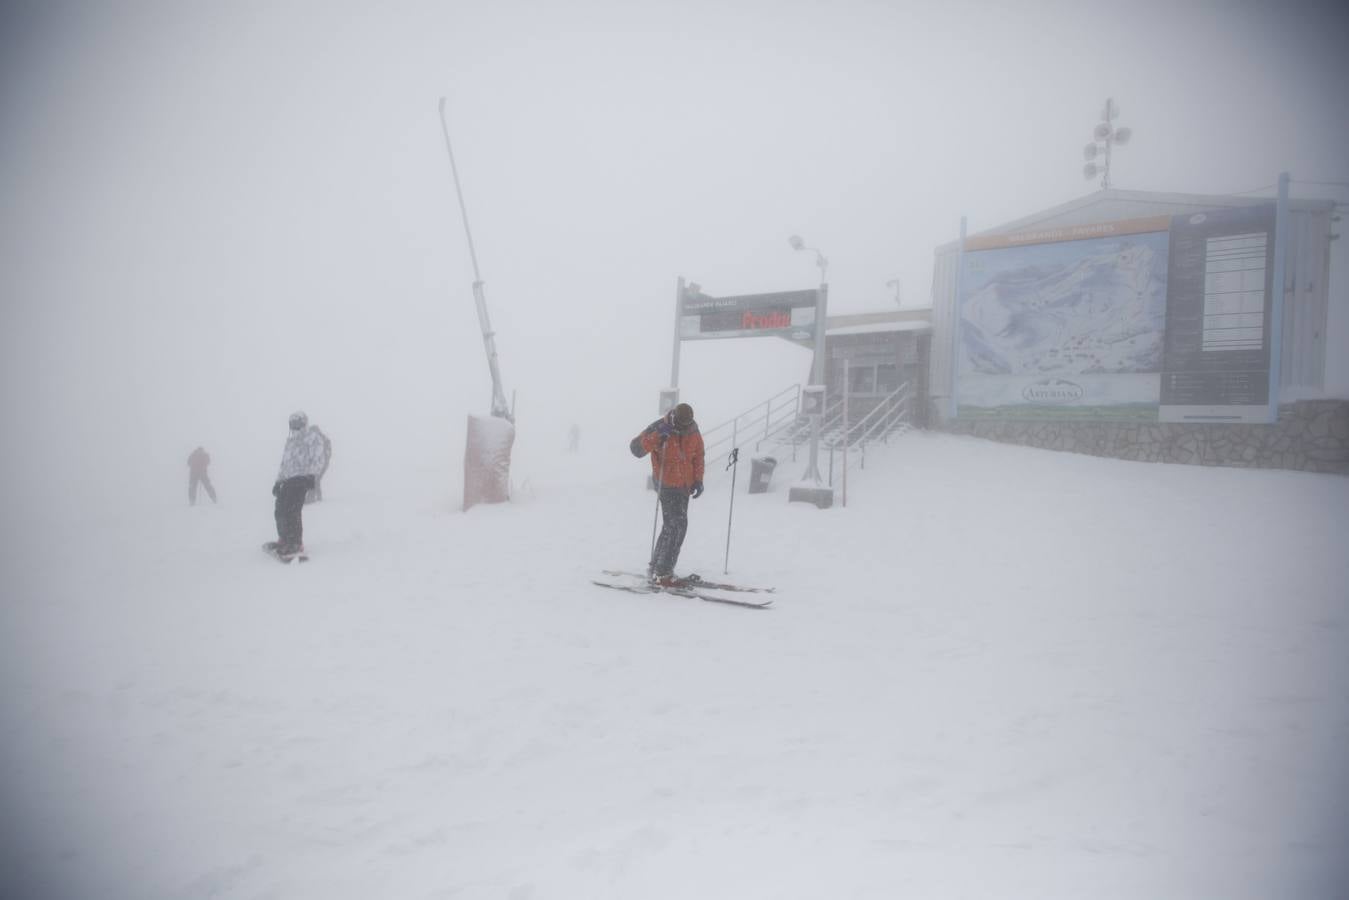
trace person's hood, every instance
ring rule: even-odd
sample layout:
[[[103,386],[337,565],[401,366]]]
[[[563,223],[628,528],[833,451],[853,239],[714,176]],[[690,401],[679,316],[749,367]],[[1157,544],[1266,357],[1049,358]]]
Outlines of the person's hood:
[[[665,417],[666,421],[671,425],[675,433],[681,435],[687,435],[700,432],[695,418],[686,424],[682,426],[675,421],[672,413],[667,413]]]

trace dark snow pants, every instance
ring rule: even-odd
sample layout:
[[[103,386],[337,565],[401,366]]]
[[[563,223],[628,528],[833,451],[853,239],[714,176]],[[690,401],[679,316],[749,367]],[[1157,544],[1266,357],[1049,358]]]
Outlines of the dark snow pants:
[[[315,479],[310,475],[291,477],[280,483],[280,487],[276,497],[275,512],[279,547],[287,549],[297,549],[302,546],[302,513],[306,492],[313,487]]]
[[[198,485],[200,483],[214,504],[217,500],[216,494],[206,473],[191,472],[189,482],[189,501],[190,505],[195,505]]]
[[[652,565],[652,574],[659,576],[672,574],[677,561],[688,526],[688,517],[689,493],[687,488],[678,487],[670,488],[662,487],[659,492],[659,498],[662,514],[663,524],[656,542]]]

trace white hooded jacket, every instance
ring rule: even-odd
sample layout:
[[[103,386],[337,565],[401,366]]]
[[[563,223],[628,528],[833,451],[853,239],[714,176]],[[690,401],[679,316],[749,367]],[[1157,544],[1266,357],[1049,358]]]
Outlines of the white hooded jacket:
[[[315,427],[311,426],[291,431],[286,441],[277,481],[284,481],[290,478],[308,475],[317,477],[323,468],[324,456],[324,445],[322,436]]]

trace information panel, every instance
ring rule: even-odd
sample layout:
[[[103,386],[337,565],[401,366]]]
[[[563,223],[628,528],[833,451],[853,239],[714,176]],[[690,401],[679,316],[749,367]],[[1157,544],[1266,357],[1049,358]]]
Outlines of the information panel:
[[[1159,420],[1175,422],[1195,421],[1266,422],[1270,397],[1270,339],[1275,209],[1264,205],[1200,213],[1176,218],[1172,225],[1165,346]]]

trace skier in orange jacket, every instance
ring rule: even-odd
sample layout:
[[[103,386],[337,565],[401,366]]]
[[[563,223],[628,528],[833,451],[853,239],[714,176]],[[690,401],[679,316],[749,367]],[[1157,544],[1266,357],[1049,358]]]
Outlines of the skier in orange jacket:
[[[690,404],[680,403],[664,416],[652,423],[630,442],[630,451],[637,458],[650,454],[653,477],[659,496],[663,523],[648,570],[649,577],[661,583],[669,583],[688,527],[687,511],[690,497],[697,498],[703,493],[704,461],[704,445]]]

